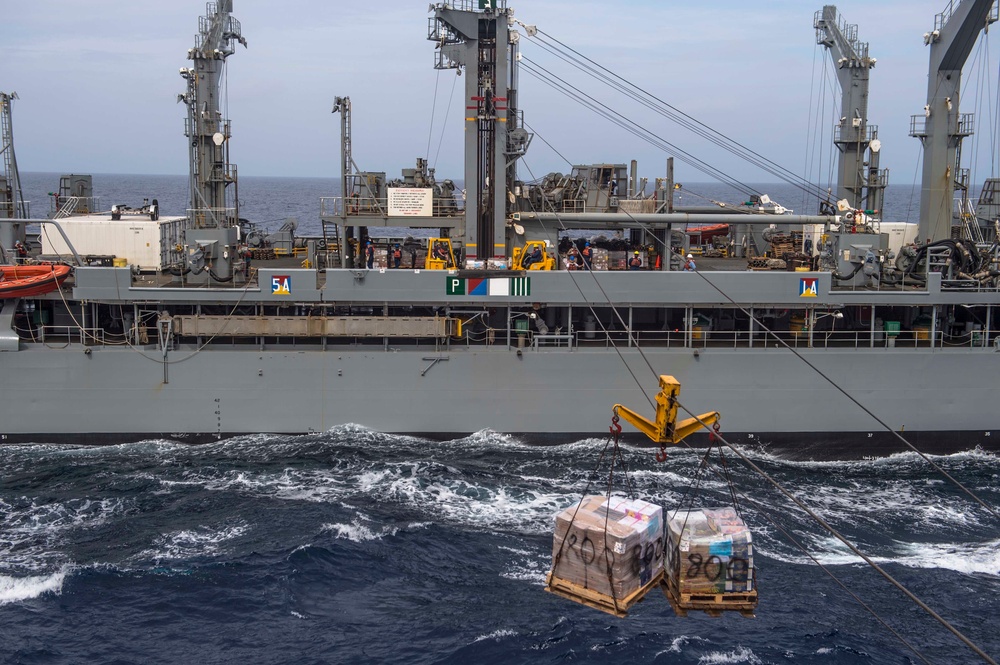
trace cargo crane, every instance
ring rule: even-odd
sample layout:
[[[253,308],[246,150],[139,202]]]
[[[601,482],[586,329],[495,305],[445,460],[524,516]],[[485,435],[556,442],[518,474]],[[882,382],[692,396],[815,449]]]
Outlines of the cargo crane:
[[[516,162],[526,152],[531,135],[522,128],[517,107],[517,91],[518,33],[509,29],[512,13],[506,6],[506,0],[479,0],[478,6],[468,0],[431,5],[434,14],[429,23],[428,39],[437,43],[435,69],[466,69],[465,79],[465,182],[468,193],[465,214],[465,238],[468,258],[484,260],[505,256],[507,244],[506,223],[513,204],[508,193],[516,190]]]
[[[834,141],[840,153],[838,167],[838,200],[846,199],[852,209],[870,210],[875,215],[882,209],[885,188],[888,180],[888,171],[879,169],[880,142],[878,138],[878,126],[868,124],[868,106],[870,71],[876,65],[876,59],[869,56],[869,44],[858,40],[856,24],[847,24],[834,5],[827,5],[816,13],[814,19],[817,43],[825,47],[833,60],[841,90],[841,115],[836,125]]]
[[[220,101],[222,80],[226,59],[235,52],[235,42],[246,45],[239,21],[232,17],[232,0],[220,0],[207,3],[206,15],[201,17],[194,47],[186,53],[193,66],[181,68],[179,73],[187,82],[187,91],[178,96],[178,101],[186,104],[188,112],[185,124],[185,136],[189,138],[190,206],[187,234],[186,257],[189,267],[208,266],[210,275],[216,280],[227,281],[232,278],[232,262],[235,257],[238,239],[238,197],[234,194],[231,206],[227,197],[227,187],[237,182],[236,166],[229,163],[230,122],[222,116]]]
[[[960,114],[960,94],[962,70],[980,33],[998,19],[994,0],[949,0],[945,10],[936,15],[934,29],[924,34],[924,43],[930,47],[930,58],[927,101],[922,114],[911,116],[910,135],[920,139],[923,147],[923,165],[920,208],[919,239],[932,242],[952,238],[953,200],[956,188],[967,193],[969,185],[969,170],[960,168],[962,139],[974,133],[974,113]]]
[[[16,92],[8,93],[0,91],[0,152],[2,156],[3,171],[0,175],[0,217],[11,219],[29,219],[27,205],[23,199],[14,149],[11,106],[12,100],[18,99]],[[25,230],[23,224],[1,224],[0,229],[0,247],[9,252],[17,241],[25,242]]]

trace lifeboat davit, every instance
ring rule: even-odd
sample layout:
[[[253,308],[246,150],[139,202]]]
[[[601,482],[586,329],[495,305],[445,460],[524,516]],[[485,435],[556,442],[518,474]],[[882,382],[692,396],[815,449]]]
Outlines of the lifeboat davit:
[[[52,291],[67,278],[71,270],[70,266],[59,264],[44,264],[36,265],[0,266],[0,299],[20,298],[41,295]]]

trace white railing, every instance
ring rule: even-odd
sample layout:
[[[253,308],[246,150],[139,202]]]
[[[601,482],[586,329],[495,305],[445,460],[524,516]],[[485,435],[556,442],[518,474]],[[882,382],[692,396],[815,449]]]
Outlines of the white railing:
[[[623,331],[583,331],[539,333],[532,330],[492,329],[488,332],[466,332],[461,341],[451,342],[467,345],[505,345],[509,337],[511,348],[561,348],[571,350],[578,348],[706,348],[757,348],[774,347],[777,338],[793,349],[825,348],[842,349],[889,348],[910,349],[931,347],[931,332],[922,330],[911,331],[859,330],[845,331],[831,330],[813,331],[811,336],[808,330],[775,330],[770,333],[756,331],[751,335],[748,330],[730,331],[694,330],[690,331],[636,331],[630,334]],[[941,331],[934,331],[934,348],[993,348],[1000,336],[993,333],[989,335],[980,330],[950,336]]]
[[[100,328],[81,328],[77,326],[67,325],[45,325],[41,327],[41,334],[39,341],[43,339],[50,343],[56,340],[82,344],[101,345],[105,345],[105,331]]]

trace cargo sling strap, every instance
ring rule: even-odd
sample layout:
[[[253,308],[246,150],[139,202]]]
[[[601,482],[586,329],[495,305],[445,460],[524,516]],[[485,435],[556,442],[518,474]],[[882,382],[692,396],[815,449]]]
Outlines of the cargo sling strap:
[[[589,475],[587,485],[570,521],[571,527],[574,522],[585,499],[589,495],[591,486],[597,480],[607,457],[608,463],[608,475],[606,495],[610,502],[616,479],[615,470],[618,465],[624,472],[620,474],[627,496],[634,500],[637,496],[633,485],[630,472],[625,461],[619,444],[619,440],[622,429],[619,423],[619,416],[613,415],[609,437],[597,461],[593,470]],[[613,603],[616,612],[621,611],[615,591],[610,552],[606,546],[604,550],[605,564]],[[563,539],[553,561],[552,574],[548,582],[550,589],[564,552],[568,539]],[[605,517],[605,533],[606,535],[610,512]]]

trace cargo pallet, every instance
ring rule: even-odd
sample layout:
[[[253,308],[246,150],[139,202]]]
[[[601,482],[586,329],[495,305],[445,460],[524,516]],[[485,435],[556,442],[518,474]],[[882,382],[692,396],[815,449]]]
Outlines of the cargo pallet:
[[[703,593],[680,593],[676,581],[671,576],[665,576],[662,581],[662,590],[678,617],[686,617],[689,610],[701,610],[706,612],[709,616],[718,617],[725,611],[737,611],[746,618],[755,618],[754,611],[758,603],[758,595],[756,590],[747,592]]]
[[[620,618],[626,617],[629,609],[644,598],[647,593],[663,581],[663,573],[661,572],[648,583],[622,599],[616,599],[609,595],[603,594],[561,578],[556,577],[550,572],[546,577],[546,584],[545,591],[613,615]]]

